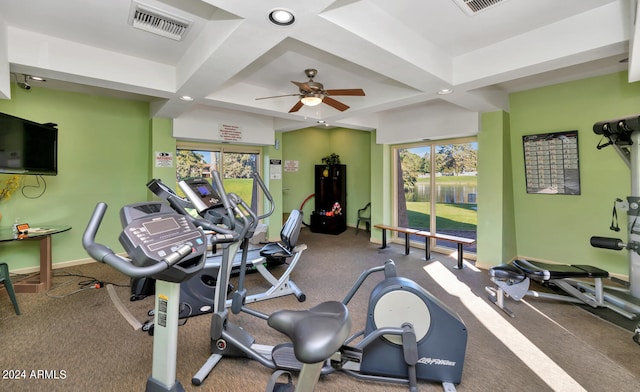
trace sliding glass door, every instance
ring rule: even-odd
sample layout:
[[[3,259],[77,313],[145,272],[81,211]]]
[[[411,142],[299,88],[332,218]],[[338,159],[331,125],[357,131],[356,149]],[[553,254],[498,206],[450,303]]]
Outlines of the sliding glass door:
[[[211,178],[211,171],[216,169],[221,175],[226,192],[235,193],[243,199],[254,211],[258,211],[257,206],[256,187],[253,180],[253,172],[259,172],[260,153],[258,149],[224,148],[208,147],[204,145],[179,145],[176,154],[177,158],[176,177],[176,189],[178,189],[177,182],[190,177],[198,177]]]
[[[432,143],[398,147],[394,149],[396,160],[395,185],[395,220],[399,226],[476,239],[477,217],[477,143],[473,140],[463,140],[444,143]],[[456,244],[445,241],[439,241],[430,245],[445,248],[456,248]],[[474,253],[476,249],[475,245],[466,245],[465,250]],[[416,237],[415,241],[425,241]]]

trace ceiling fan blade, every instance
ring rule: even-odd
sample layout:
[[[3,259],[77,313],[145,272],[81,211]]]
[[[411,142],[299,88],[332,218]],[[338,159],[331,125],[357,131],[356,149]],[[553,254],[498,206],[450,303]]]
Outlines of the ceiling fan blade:
[[[323,100],[323,103],[327,104],[332,107],[340,111],[344,111],[350,107],[346,105],[345,104],[327,96],[325,96]]]
[[[255,100],[269,99],[274,98],[284,97],[293,96],[298,96],[301,94],[287,94],[285,95],[272,96],[266,97],[255,98]]]
[[[304,82],[300,82],[292,81],[290,82],[297,86],[298,86],[299,89],[303,91],[310,92],[312,91],[311,87],[306,83]]]
[[[297,112],[299,110],[305,105],[299,100],[289,111],[289,113]]]
[[[339,96],[365,96],[365,92],[361,89],[333,89],[329,90],[325,90],[326,95]]]

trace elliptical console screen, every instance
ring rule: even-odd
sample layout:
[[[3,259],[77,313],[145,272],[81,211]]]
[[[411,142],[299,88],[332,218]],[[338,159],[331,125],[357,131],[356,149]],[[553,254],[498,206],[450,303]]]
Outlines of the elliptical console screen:
[[[195,179],[191,179],[180,181],[179,186],[180,188],[198,211],[201,212],[215,207],[222,206],[222,200],[219,194],[207,180],[203,178],[197,178]]]
[[[143,225],[149,234],[153,235],[174,230],[181,228],[176,221],[172,218],[168,218],[166,219],[156,220],[143,223]]]

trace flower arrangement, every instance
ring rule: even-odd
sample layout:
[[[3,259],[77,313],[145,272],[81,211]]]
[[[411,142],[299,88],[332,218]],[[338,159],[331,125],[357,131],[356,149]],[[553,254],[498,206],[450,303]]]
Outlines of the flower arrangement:
[[[20,188],[23,178],[22,176],[16,175],[11,175],[6,179],[0,181],[0,202],[2,201],[9,200],[15,191]]]

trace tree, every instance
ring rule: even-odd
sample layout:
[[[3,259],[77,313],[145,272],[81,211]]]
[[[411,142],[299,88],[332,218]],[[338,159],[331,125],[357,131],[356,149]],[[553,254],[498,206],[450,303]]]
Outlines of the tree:
[[[225,178],[251,178],[253,173],[256,171],[256,161],[255,163],[256,156],[255,154],[233,153],[224,153],[224,160]]]
[[[401,167],[402,173],[403,183],[403,187],[405,191],[411,191],[415,188],[415,184],[421,172],[421,168],[423,165],[422,158],[416,154],[410,152],[406,149],[399,149],[399,162]]]
[[[201,177],[203,171],[207,166],[204,156],[194,151],[188,150],[178,150],[176,158],[176,176],[178,181],[191,177]]]
[[[449,173],[456,175],[468,171],[476,171],[477,167],[477,150],[473,147],[471,143],[465,143],[461,144],[451,144],[438,146],[436,161],[440,173]]]

